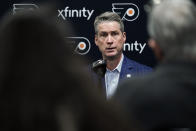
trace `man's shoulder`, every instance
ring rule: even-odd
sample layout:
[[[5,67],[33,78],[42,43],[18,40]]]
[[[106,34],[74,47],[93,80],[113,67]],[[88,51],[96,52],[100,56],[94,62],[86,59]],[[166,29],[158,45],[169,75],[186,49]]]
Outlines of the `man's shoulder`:
[[[152,71],[152,68],[151,67],[140,63],[135,61],[136,60],[129,59],[128,57],[124,56],[124,61],[123,62],[124,68],[134,68],[138,70],[141,70]]]

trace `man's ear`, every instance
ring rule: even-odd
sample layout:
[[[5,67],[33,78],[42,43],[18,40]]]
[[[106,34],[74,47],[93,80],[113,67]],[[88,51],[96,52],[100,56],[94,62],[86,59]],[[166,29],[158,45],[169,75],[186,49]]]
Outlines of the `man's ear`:
[[[124,43],[126,40],[126,32],[123,32]]]
[[[155,40],[154,39],[150,39],[148,42],[149,47],[153,50],[154,53],[156,58],[157,58],[157,60],[161,61],[163,58],[163,54],[162,50]]]
[[[97,46],[98,37],[97,34],[95,34],[94,41]]]

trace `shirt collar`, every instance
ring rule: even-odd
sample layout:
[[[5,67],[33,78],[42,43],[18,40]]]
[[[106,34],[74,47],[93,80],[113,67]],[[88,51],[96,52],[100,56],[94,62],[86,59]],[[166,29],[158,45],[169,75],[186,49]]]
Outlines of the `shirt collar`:
[[[122,63],[123,63],[124,56],[123,53],[120,61],[116,68],[112,70],[112,71],[118,70],[116,71],[121,72]],[[106,71],[111,71],[111,70],[110,70],[106,68],[108,70]]]

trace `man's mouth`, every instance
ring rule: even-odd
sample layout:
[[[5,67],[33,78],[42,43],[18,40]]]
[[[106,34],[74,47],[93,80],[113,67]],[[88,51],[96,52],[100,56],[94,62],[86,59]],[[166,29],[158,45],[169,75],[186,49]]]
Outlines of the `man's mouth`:
[[[105,49],[107,50],[105,51],[111,51],[115,49],[115,47],[110,47]]]

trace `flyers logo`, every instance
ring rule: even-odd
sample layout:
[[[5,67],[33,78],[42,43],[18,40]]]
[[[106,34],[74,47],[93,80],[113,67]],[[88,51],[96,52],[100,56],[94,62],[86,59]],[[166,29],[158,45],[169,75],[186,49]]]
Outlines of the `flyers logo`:
[[[138,6],[132,3],[112,3],[112,11],[118,14],[119,14],[119,15],[122,19],[123,20],[129,21],[133,21],[137,19],[139,15],[139,10]]]
[[[13,14],[14,14],[21,11],[31,11],[35,10],[39,8],[37,5],[33,4],[13,4]]]
[[[71,44],[74,44],[72,45],[76,48],[75,49],[74,51],[78,54],[83,55],[87,54],[90,50],[91,46],[90,42],[87,38],[83,37],[65,37],[67,38],[67,42]]]

